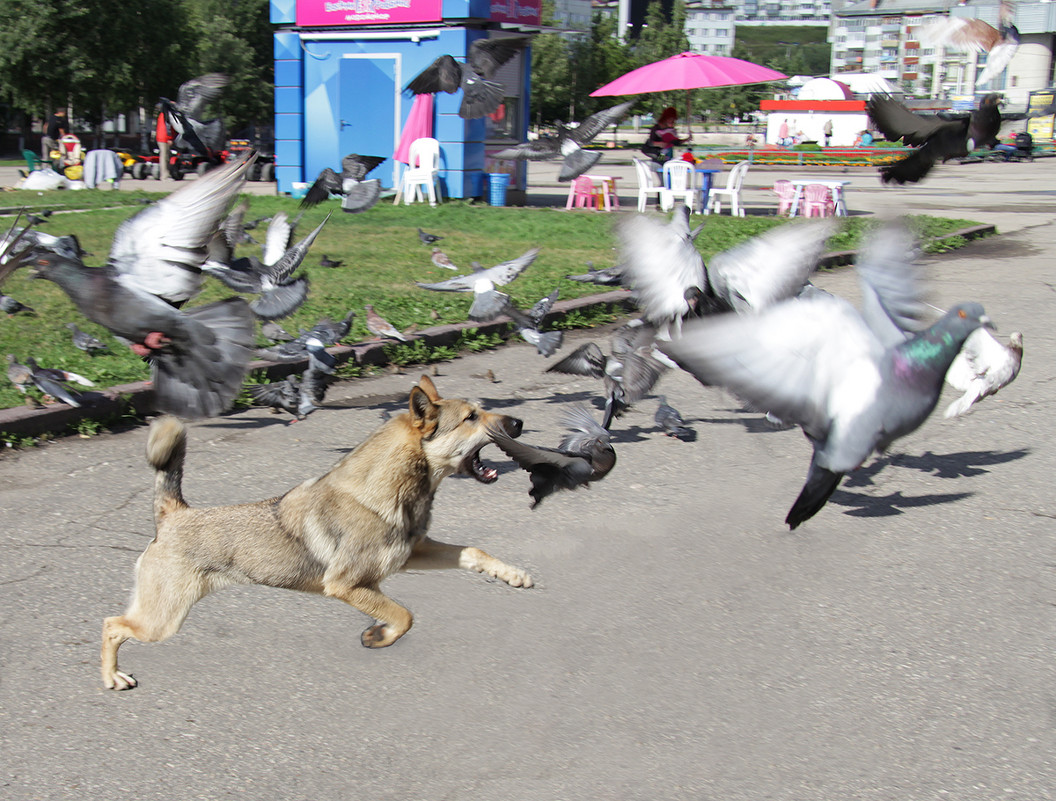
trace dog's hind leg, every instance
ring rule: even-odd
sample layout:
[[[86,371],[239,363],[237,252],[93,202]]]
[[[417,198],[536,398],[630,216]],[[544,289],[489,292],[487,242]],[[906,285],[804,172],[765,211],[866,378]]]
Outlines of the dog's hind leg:
[[[389,646],[404,635],[412,627],[413,617],[410,611],[389,598],[376,587],[362,586],[349,587],[334,583],[324,587],[324,594],[336,598],[345,602],[378,621],[378,624],[366,629],[361,636],[361,642],[365,647],[378,648]]]
[[[533,586],[533,580],[527,572],[519,568],[507,564],[478,548],[442,543],[428,538],[424,538],[415,544],[411,554],[401,570],[453,569],[458,568],[483,573],[501,580],[512,586],[528,588]]]
[[[136,679],[118,669],[117,654],[119,648],[126,640],[133,638],[142,642],[158,642],[166,639],[178,632],[191,607],[214,588],[203,576],[185,566],[179,565],[180,557],[156,558],[151,549],[158,547],[152,543],[140,558],[136,571],[136,583],[131,603],[124,615],[106,618],[103,624],[101,660],[102,681],[107,688],[122,690],[137,687]]]

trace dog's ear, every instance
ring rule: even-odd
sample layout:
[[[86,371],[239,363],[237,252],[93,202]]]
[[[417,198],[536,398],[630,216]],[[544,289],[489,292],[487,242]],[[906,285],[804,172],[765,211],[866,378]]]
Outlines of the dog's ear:
[[[409,401],[409,408],[413,425],[428,436],[436,426],[439,413],[437,407],[422,388],[416,386],[411,389]]]
[[[435,402],[441,399],[437,389],[429,376],[423,374],[418,384],[418,386],[428,397],[431,401]]]

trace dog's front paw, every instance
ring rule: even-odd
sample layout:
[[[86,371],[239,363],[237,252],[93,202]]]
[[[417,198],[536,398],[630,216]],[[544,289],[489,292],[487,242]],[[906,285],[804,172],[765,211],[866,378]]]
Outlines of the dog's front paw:
[[[123,690],[133,689],[139,685],[137,681],[132,675],[115,670],[110,675],[104,676],[104,684],[108,689]]]
[[[380,648],[388,646],[395,642],[402,635],[395,633],[391,626],[384,624],[378,624],[367,629],[362,633],[361,638],[362,646],[370,648]]]
[[[507,564],[479,549],[470,547],[463,550],[460,560],[460,564],[463,568],[481,572],[505,582],[511,586],[516,587],[530,588],[534,583],[530,575],[524,570]]]

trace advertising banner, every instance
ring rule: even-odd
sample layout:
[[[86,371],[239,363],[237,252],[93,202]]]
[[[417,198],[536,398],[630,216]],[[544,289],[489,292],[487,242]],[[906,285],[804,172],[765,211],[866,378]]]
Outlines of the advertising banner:
[[[296,24],[300,26],[337,26],[434,22],[442,20],[442,0],[296,0]],[[527,0],[537,3],[541,0]]]

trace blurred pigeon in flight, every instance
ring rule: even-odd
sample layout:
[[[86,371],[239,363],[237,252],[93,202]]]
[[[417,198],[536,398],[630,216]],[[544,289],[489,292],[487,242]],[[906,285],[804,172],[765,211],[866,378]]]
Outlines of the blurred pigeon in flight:
[[[459,63],[450,55],[442,55],[413,79],[406,87],[407,91],[417,94],[437,93],[441,91],[452,94],[462,88],[463,95],[458,114],[465,119],[473,119],[483,117],[496,111],[504,100],[505,92],[503,85],[491,80],[500,67],[524,50],[529,41],[528,37],[477,39],[470,44],[466,63]]]
[[[936,406],[946,372],[970,333],[991,323],[978,303],[958,303],[931,327],[909,336],[894,321],[895,315],[862,315],[843,299],[818,293],[809,297],[782,301],[751,315],[727,314],[689,321],[671,341],[658,343],[661,350],[705,384],[725,387],[758,408],[769,410],[782,420],[800,425],[814,448],[808,476],[800,494],[785,519],[792,530],[818,512],[834,492],[844,474],[860,466],[875,451],[884,451],[893,441],[919,428]],[[883,265],[905,258],[905,239],[888,227],[871,237],[868,258],[874,260],[874,274],[883,272]],[[863,279],[863,296],[875,295],[875,308],[885,309],[885,300],[892,296],[908,296],[895,285],[876,286]]]
[[[540,331],[540,326],[559,295],[556,289],[553,293],[539,301],[526,313],[516,308],[509,300],[505,307],[505,312],[511,319],[523,339],[536,347],[539,354],[549,357],[559,349],[563,341],[563,331]]]
[[[967,339],[945,376],[945,381],[964,394],[945,409],[944,416],[948,418],[964,414],[976,403],[986,397],[994,394],[1014,380],[1020,371],[1023,353],[1023,338],[1021,332],[1015,331],[1010,334],[1008,346],[995,339],[986,329],[977,329]]]
[[[18,362],[17,357],[13,354],[8,354],[7,359],[8,363],[7,374],[8,379],[21,393],[25,394],[26,390],[32,383],[32,373],[28,366]]]
[[[684,419],[678,411],[667,403],[665,396],[660,396],[658,406],[654,419],[665,435],[682,440],[690,440],[694,432],[685,425]]]
[[[33,358],[27,358],[25,366],[29,369],[31,382],[46,396],[55,399],[73,407],[81,406],[79,393],[72,391],[67,385],[72,382],[87,386],[95,386],[92,382],[75,373],[55,368],[41,368]]]
[[[179,87],[176,102],[164,97],[160,98],[160,104],[175,135],[175,143],[178,148],[191,150],[213,163],[219,162],[225,143],[225,135],[222,119],[216,118],[206,121],[201,119],[208,103],[218,98],[229,81],[228,76],[220,73],[210,73],[185,82]]]
[[[589,271],[585,274],[573,275],[566,275],[567,279],[585,283],[592,283],[600,285],[620,285],[623,281],[623,270],[622,265],[618,265],[606,268],[595,268],[592,262],[588,261],[586,265]]]
[[[301,203],[301,208],[309,208],[329,198],[331,194],[343,195],[342,210],[351,213],[362,212],[372,208],[380,197],[381,188],[379,179],[366,180],[366,175],[385,161],[387,157],[365,156],[353,153],[345,156],[342,160],[342,171],[340,175],[328,167],[323,169],[305,195]]]
[[[510,296],[495,289],[512,281],[533,263],[539,252],[539,248],[533,248],[515,259],[484,269],[474,261],[474,272],[468,275],[458,276],[441,282],[431,283],[416,282],[419,287],[433,291],[456,292],[471,292],[475,295],[468,316],[473,321],[486,321],[491,320],[503,313]]]
[[[533,500],[531,508],[535,508],[546,497],[560,490],[573,490],[604,478],[616,464],[616,454],[610,442],[610,433],[597,423],[587,409],[575,405],[564,414],[564,422],[570,431],[555,448],[530,445],[522,440],[515,440],[503,431],[492,429],[494,443],[530,474],[532,487],[529,493]]]
[[[999,28],[994,27],[981,19],[946,15],[933,17],[919,29],[919,39],[927,47],[942,47],[968,53],[987,53],[985,68],[978,73],[975,86],[980,88],[1001,74],[1016,53],[1021,41],[1020,33],[1012,22],[1014,17],[1014,3],[1004,0],[999,7]]]
[[[281,325],[273,321],[266,321],[262,324],[261,333],[273,343],[292,341],[295,337],[283,329]]]
[[[584,149],[598,134],[608,127],[619,123],[636,101],[632,100],[595,113],[579,124],[566,125],[558,122],[556,135],[540,137],[501,151],[493,156],[498,159],[523,160],[544,160],[562,157],[563,161],[558,177],[560,182],[567,182],[586,172],[595,165],[602,155],[600,151],[589,151]]]

